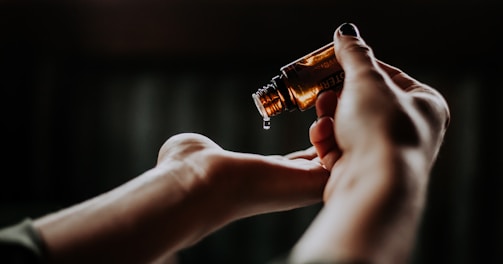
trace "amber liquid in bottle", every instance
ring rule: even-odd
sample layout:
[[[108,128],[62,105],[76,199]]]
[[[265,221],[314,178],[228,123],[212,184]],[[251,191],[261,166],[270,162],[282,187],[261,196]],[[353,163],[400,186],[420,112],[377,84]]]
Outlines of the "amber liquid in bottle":
[[[330,43],[313,52],[280,68],[280,74],[272,78],[271,82],[260,89],[252,95],[258,110],[269,126],[271,117],[287,111],[292,111],[296,109],[303,111],[308,109],[315,105],[318,94],[327,89],[341,90],[344,77],[344,73],[337,61],[334,52],[333,43]]]

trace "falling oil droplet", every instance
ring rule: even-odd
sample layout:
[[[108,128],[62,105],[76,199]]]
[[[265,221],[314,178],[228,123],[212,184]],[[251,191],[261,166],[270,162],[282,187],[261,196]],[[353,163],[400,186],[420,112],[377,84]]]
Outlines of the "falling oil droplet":
[[[270,118],[268,117],[264,117],[263,120],[263,129],[266,130],[270,129],[271,123]]]

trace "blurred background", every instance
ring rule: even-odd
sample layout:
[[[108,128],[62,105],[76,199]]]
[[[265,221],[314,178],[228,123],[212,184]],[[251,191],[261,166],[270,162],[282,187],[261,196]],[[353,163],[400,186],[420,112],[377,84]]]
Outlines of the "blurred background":
[[[283,154],[309,147],[308,128],[315,119],[314,109],[273,117],[271,130],[263,130],[261,120],[250,95],[277,74],[280,67],[330,42],[335,29],[344,22],[354,22],[378,58],[400,68],[443,93],[451,107],[452,121],[433,173],[430,192],[411,263],[503,263],[503,182],[501,76],[501,57],[502,9],[497,1],[480,0],[476,1],[384,1],[216,0],[212,1],[150,0],[78,0],[16,1],[2,0],[0,4],[0,80],[2,95],[2,172],[0,178],[0,226],[12,224],[26,217],[36,217],[87,199],[119,185],[154,166],[158,149],[167,138],[181,132],[196,132],[206,135],[226,149],[264,154]],[[216,232],[196,245],[181,252],[179,257],[180,263],[263,263],[287,252],[304,231],[322,205],[315,205],[306,208],[243,219]]]

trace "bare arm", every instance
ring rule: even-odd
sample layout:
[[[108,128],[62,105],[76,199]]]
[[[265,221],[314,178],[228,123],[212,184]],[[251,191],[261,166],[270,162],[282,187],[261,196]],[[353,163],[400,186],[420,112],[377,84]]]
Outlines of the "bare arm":
[[[93,199],[36,220],[34,224],[47,245],[50,263],[146,263],[188,247],[222,226],[237,219],[261,213],[285,210],[320,202],[328,174],[318,161],[311,161],[294,154],[289,158],[277,156],[271,157],[225,151],[205,137],[194,134],[182,134],[173,137],[167,141],[161,149],[157,166],[129,182]],[[302,157],[315,157],[305,152]]]

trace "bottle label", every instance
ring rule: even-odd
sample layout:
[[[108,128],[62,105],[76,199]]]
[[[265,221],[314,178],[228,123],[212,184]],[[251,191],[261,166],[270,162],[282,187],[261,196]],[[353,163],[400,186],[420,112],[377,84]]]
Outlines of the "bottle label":
[[[330,69],[334,67],[334,65],[338,65],[338,63],[335,57],[329,57],[329,58],[323,61],[322,61],[315,65],[314,70],[323,70]]]
[[[318,83],[319,87],[321,87],[321,90],[332,89],[334,88],[337,89],[341,88],[343,84],[344,76],[344,71],[341,70],[334,73],[323,79]]]
[[[285,66],[280,69],[284,77],[284,83],[288,90],[290,96],[286,99],[290,99],[296,107],[302,111],[314,106],[318,95],[321,91],[329,89],[334,89],[338,92],[342,87],[344,79],[344,73],[335,56],[333,43],[329,43],[323,47]]]

